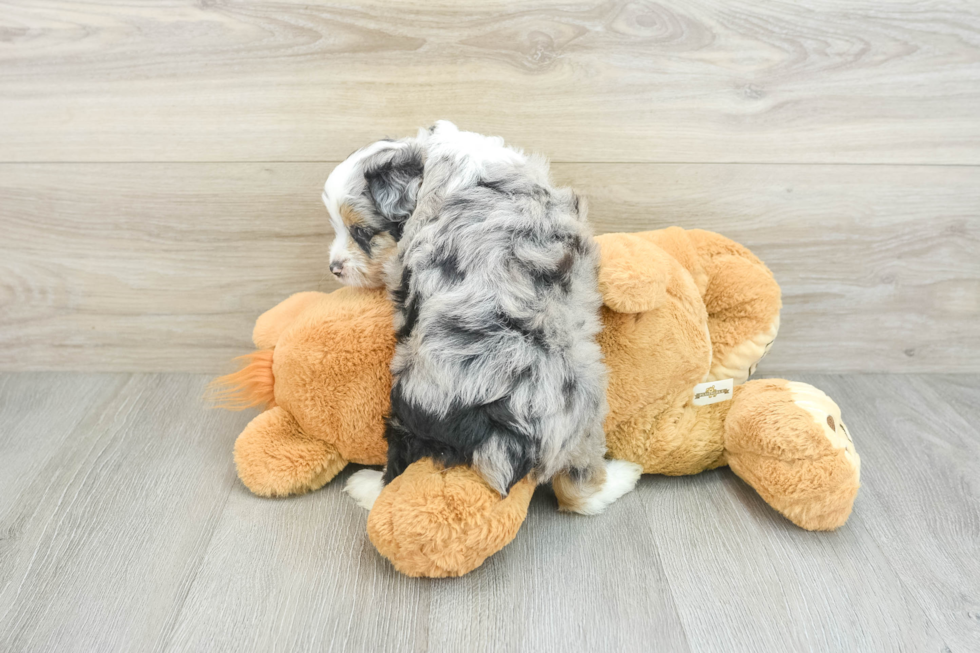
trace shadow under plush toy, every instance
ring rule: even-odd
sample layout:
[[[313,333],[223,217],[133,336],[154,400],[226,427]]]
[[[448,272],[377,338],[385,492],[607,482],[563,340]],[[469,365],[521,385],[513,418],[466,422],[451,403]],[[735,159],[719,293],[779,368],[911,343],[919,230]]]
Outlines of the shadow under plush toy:
[[[769,270],[747,249],[715,233],[674,227],[649,233],[600,235],[603,332],[598,336],[609,372],[606,436],[609,457],[634,462],[651,474],[684,475],[728,465],[775,509],[803,529],[831,530],[846,522],[859,487],[860,460],[834,401],[813,386],[782,380],[745,381],[772,344],[779,326],[780,291]],[[266,497],[298,494],[323,487],[349,462],[382,466],[386,460],[383,420],[389,408],[390,364],[395,345],[391,306],[383,291],[345,288],[328,294],[313,292],[295,294],[258,318],[253,335],[256,350],[243,370],[218,380],[219,400],[232,407],[264,405],[267,409],[250,422],[234,444],[239,477],[252,492]],[[523,521],[536,483],[529,477],[518,483],[504,499],[467,466],[442,469],[429,458],[416,462],[384,488],[368,516],[368,533],[375,546],[399,571],[412,576],[457,576],[471,571],[513,539]],[[557,479],[553,485],[561,508],[574,499]]]

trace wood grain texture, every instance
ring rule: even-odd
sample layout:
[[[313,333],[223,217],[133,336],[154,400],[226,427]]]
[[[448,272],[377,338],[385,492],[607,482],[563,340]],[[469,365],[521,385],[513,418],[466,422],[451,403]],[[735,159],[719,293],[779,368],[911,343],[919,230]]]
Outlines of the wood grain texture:
[[[79,424],[91,412],[117,396],[126,380],[126,375],[62,375],[51,373],[38,374],[0,375],[0,458],[3,462],[4,473],[0,474],[0,496],[8,497],[7,501],[0,503],[0,519],[12,526],[7,530],[0,529],[0,551],[9,551],[8,547],[18,538],[20,528],[5,511],[21,503],[21,494],[45,476],[50,457],[56,454]]]
[[[0,651],[39,651],[150,650],[168,634],[190,587],[213,530],[236,479],[229,454],[235,433],[245,426],[244,415],[202,410],[201,399],[206,377],[114,376],[75,375],[55,378],[20,375],[3,379],[5,428],[0,433],[2,448],[21,454],[0,459],[0,478],[18,478],[20,487],[0,498],[0,633]],[[85,409],[84,418],[65,434],[65,416]],[[39,401],[20,401],[25,389]],[[64,407],[46,408],[50,396]]]
[[[932,624],[942,633],[949,651],[972,651],[980,649],[980,558],[975,554],[980,548],[980,433],[975,398],[980,391],[980,378],[973,376],[915,376],[906,379],[886,376],[816,378],[814,382],[837,399],[862,459],[862,495],[856,508],[876,544],[900,578],[908,596],[920,606]]]
[[[646,535],[655,542],[688,638],[702,651],[849,651],[942,650],[944,636],[929,620],[923,608],[914,601],[864,525],[862,496],[846,526],[833,534],[802,531],[775,513],[757,494],[726,468],[694,477],[642,477],[636,493],[643,506],[641,517],[631,523],[648,525]]]
[[[20,369],[171,370],[213,371],[252,347],[249,337],[256,316],[293,292],[312,289],[332,290],[337,284],[322,281],[328,273],[324,261],[331,236],[318,194],[331,165],[156,165],[81,166],[0,166],[0,211],[7,236],[0,244],[0,333],[3,367]]]
[[[0,161],[259,161],[334,160],[378,136],[406,134],[439,118],[451,118],[470,130],[499,134],[560,161],[980,163],[980,6],[961,1],[812,0],[764,3],[728,0],[468,2],[345,2],[274,0],[127,3],[108,0],[24,0],[0,4]]]
[[[980,567],[975,555],[980,539],[980,440],[973,397],[980,388],[979,375],[788,375],[826,389],[839,403],[862,458],[862,488],[849,523],[834,533],[806,533],[780,517],[727,469],[682,478],[648,477],[601,516],[589,518],[558,513],[550,490],[538,489],[517,539],[476,571],[460,579],[416,580],[399,575],[374,551],[365,534],[366,514],[340,491],[351,469],[324,489],[303,497],[269,500],[251,496],[235,477],[230,446],[249,416],[206,411],[197,401],[207,378],[199,375],[0,374],[0,608],[0,650],[292,651],[653,651],[975,651],[980,641]]]
[[[461,582],[411,579],[398,574],[376,552],[365,535],[366,513],[352,508],[350,499],[339,491],[350,471],[322,491],[284,502],[263,500],[236,486],[168,645],[171,650],[288,651],[304,650],[359,651],[363,650],[504,651],[596,650],[607,645],[613,650],[636,650],[640,642],[656,642],[668,650],[689,650],[654,549],[642,540],[624,542],[630,559],[644,562],[634,573],[594,573],[615,560],[594,544],[603,538],[602,523],[589,524],[557,513],[553,497],[542,491],[533,501],[532,514],[514,542]],[[629,622],[631,629],[598,627]]]
[[[326,275],[326,253],[332,236],[318,194],[333,162],[260,164],[0,164],[0,220],[4,227],[0,258],[0,370],[47,369],[216,372],[251,347],[249,338],[255,317],[294,291],[337,287]],[[780,339],[763,365],[771,369],[805,369],[829,371],[980,371],[980,167],[654,164],[553,164],[555,177],[585,193],[597,232],[645,230],[671,225],[716,230],[748,246],[769,264],[783,288],[785,304]]]

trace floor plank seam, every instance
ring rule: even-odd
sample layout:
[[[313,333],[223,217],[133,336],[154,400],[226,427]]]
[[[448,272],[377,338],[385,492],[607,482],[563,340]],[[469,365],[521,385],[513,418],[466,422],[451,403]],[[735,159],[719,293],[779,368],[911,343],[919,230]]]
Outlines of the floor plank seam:
[[[676,595],[674,589],[674,582],[671,577],[660,550],[660,544],[654,531],[653,525],[649,519],[642,520],[646,525],[649,537],[649,541],[653,543],[656,552],[658,564],[666,580],[670,598],[670,603],[673,608],[675,617],[680,625],[688,651],[695,653],[696,649],[692,645],[691,634],[683,616],[678,606]],[[642,489],[637,488],[632,492],[636,493]]]
[[[38,540],[43,541],[49,539],[53,542],[60,529],[60,523],[54,525],[52,538],[45,537],[54,522],[64,518],[62,507],[69,492],[74,488],[75,494],[68,504],[73,505],[78,496],[79,489],[92,472],[101,455],[111,444],[111,442],[104,446],[93,462],[88,468],[82,481],[75,481],[75,477],[83,470],[77,470],[74,476],[61,487],[61,493],[41,531]],[[14,613],[15,621],[11,622],[5,621],[19,604],[18,600],[22,593],[35,568],[42,547],[36,546],[33,551],[30,559],[24,569],[24,574],[9,605],[9,609],[0,618],[0,623],[6,622],[7,626],[14,625],[8,631],[15,634],[19,631],[17,627],[23,618]],[[69,437],[85,424],[91,415],[104,415],[106,410],[114,404],[132,382],[135,374],[128,374],[125,380],[116,391],[107,396],[103,401],[86,412],[68,431]],[[95,449],[97,443],[86,453],[86,457]],[[68,437],[59,446],[64,448]],[[95,419],[97,424],[103,420],[99,417]],[[42,557],[50,553],[46,550]],[[55,487],[49,484],[46,489]]]
[[[160,646],[154,649],[160,653],[165,653],[170,650],[188,598],[200,576],[200,571],[203,567],[220,524],[228,506],[229,500],[237,482],[237,476],[229,474],[233,479],[227,486],[224,497],[220,505],[220,509],[216,511],[214,518],[210,520],[207,531],[207,535],[193,568],[193,573],[189,575],[190,579],[180,596],[173,612],[160,636]]]

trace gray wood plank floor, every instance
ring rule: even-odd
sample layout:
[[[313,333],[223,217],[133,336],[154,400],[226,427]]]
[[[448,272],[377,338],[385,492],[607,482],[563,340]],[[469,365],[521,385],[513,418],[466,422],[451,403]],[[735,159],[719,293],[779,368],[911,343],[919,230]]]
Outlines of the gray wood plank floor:
[[[980,375],[786,375],[818,385],[839,401],[862,456],[863,487],[849,524],[834,533],[805,533],[781,518],[726,468],[687,478],[644,477],[637,490],[594,519],[558,514],[546,488],[536,493],[527,522],[513,543],[477,571],[459,580],[415,580],[398,575],[378,556],[365,536],[365,515],[339,491],[346,476],[309,496],[271,501],[253,496],[236,480],[231,454],[232,441],[251,416],[208,410],[200,399],[207,377],[200,375],[13,373],[0,376],[0,651],[226,651],[373,650],[498,651],[655,650],[980,651],[980,409],[973,397],[980,388]]]

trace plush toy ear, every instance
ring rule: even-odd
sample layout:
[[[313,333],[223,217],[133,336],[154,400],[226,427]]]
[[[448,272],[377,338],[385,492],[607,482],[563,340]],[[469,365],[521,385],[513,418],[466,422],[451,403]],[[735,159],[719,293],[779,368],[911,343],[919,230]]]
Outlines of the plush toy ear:
[[[622,313],[640,313],[654,309],[663,296],[673,269],[671,256],[649,241],[632,234],[613,233],[600,236],[596,238],[600,246],[601,260],[599,275],[599,288],[606,306],[614,311]]]
[[[379,215],[390,223],[402,223],[410,217],[415,208],[419,189],[422,181],[424,162],[423,150],[418,143],[409,142],[381,150],[365,161],[364,173],[368,192]]]

